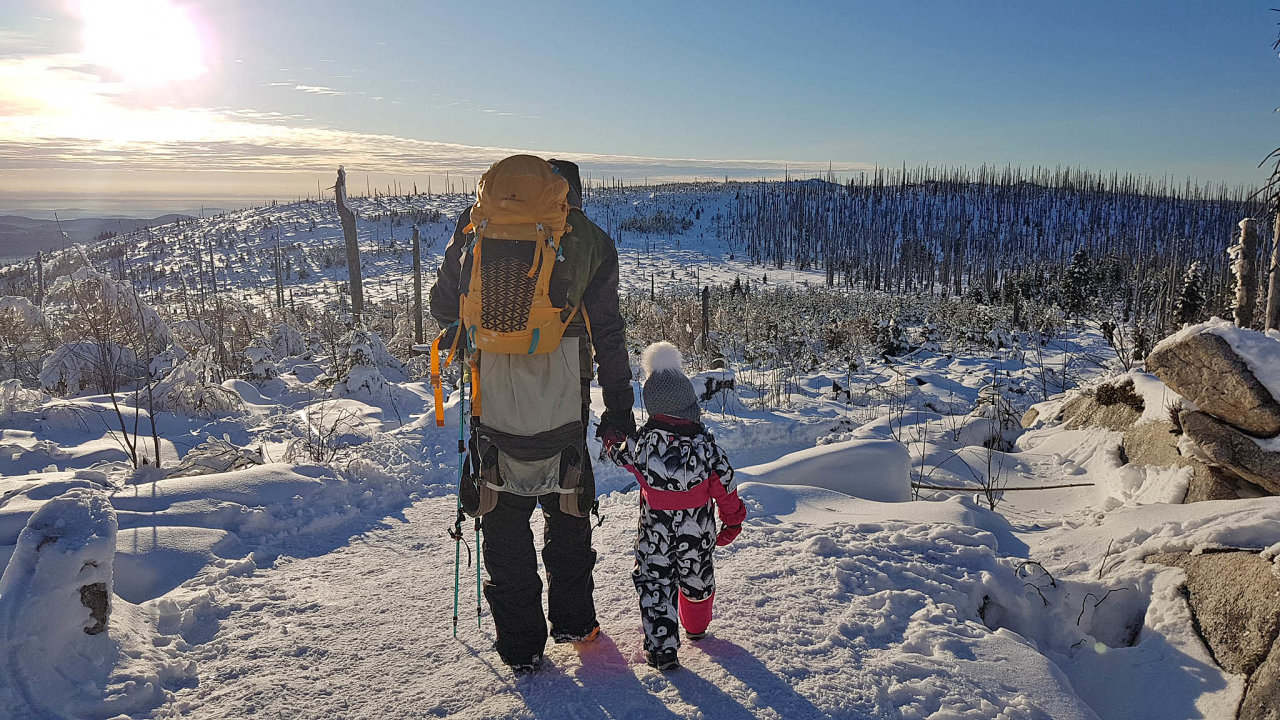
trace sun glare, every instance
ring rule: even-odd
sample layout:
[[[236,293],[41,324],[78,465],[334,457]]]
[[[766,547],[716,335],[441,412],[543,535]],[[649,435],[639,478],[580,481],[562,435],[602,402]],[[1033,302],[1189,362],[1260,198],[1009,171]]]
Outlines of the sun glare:
[[[75,6],[84,24],[83,34],[84,52],[89,61],[115,74],[122,83],[137,87],[149,87],[192,79],[204,73],[201,35],[196,25],[185,10],[169,0],[82,0]]]

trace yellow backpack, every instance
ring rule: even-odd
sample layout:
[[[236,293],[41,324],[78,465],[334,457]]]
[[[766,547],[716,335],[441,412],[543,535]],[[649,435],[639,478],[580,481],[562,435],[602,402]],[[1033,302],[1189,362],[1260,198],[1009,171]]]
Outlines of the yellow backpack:
[[[563,257],[559,242],[571,229],[567,221],[569,183],[544,160],[531,155],[516,155],[495,163],[483,176],[477,187],[477,199],[471,210],[470,224],[464,231],[476,235],[471,248],[471,271],[469,285],[460,298],[461,328],[474,349],[505,354],[542,354],[556,349],[569,322],[561,317],[565,308],[554,307],[548,293],[555,262]]]
[[[501,354],[542,354],[556,350],[570,322],[579,310],[556,307],[548,295],[554,264],[563,258],[560,239],[573,228],[568,224],[569,205],[567,199],[570,184],[543,159],[530,155],[514,155],[492,165],[477,184],[477,199],[471,209],[470,222],[463,232],[475,235],[469,247],[471,276],[460,298],[460,326],[453,342],[467,348]],[[437,425],[443,425],[438,354],[439,337],[432,350],[432,379],[437,388]],[[479,415],[478,383],[473,383],[473,413]],[[451,363],[455,348],[450,348],[444,366]]]

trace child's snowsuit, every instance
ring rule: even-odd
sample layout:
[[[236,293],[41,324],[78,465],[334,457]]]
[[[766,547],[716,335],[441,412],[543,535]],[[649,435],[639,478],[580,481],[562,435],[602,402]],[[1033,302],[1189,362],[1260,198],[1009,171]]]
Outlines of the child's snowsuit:
[[[609,459],[633,472],[641,488],[641,513],[635,544],[636,563],[632,573],[639,598],[646,651],[661,651],[680,647],[679,624],[692,634],[704,632],[711,618],[711,606],[715,590],[712,552],[718,541],[713,503],[723,524],[731,527],[721,544],[731,541],[747,512],[736,491],[733,469],[713,438],[700,423],[657,414],[640,430],[638,436],[607,448]]]

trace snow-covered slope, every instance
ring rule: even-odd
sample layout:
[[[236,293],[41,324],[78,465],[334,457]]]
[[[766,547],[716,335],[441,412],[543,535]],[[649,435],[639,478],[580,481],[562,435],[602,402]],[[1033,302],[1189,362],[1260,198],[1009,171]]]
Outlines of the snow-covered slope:
[[[604,636],[588,647],[552,646],[544,670],[516,680],[491,651],[493,632],[486,608],[475,614],[474,538],[462,552],[460,624],[453,637],[453,567],[458,393],[446,396],[446,428],[435,427],[430,387],[387,373],[385,390],[351,397],[325,391],[326,360],[317,353],[279,358],[279,378],[228,380],[219,386],[239,399],[234,412],[206,416],[156,412],[164,470],[131,468],[106,395],[56,399],[5,385],[0,392],[0,562],[18,574],[34,567],[18,536],[48,501],[71,491],[114,519],[113,616],[106,639],[61,666],[43,652],[80,639],[62,604],[31,602],[30,588],[0,590],[0,618],[28,617],[0,628],[13,641],[0,648],[0,705],[8,717],[593,718],[1230,718],[1244,682],[1220,670],[1195,634],[1176,570],[1142,562],[1148,553],[1227,546],[1277,550],[1280,504],[1275,498],[1179,505],[1187,471],[1123,465],[1117,432],[1047,426],[1022,433],[1015,417],[1062,386],[1091,383],[1114,369],[1100,334],[1080,328],[1045,341],[1009,333],[981,350],[955,341],[952,354],[922,343],[906,357],[780,358],[746,360],[753,347],[728,355],[729,369],[699,372],[694,386],[736,380],[704,402],[704,419],[737,468],[749,515],[740,539],[717,552],[717,608],[709,639],[682,647],[683,670],[663,675],[644,665],[630,565],[638,495],[625,470],[598,467],[604,523],[596,529],[596,599]],[[320,204],[300,204],[239,212],[138,237],[125,259],[154,295],[207,271],[210,252],[219,285],[270,305],[275,237],[279,234],[296,302],[331,300],[347,271],[324,260],[341,238],[335,215]],[[790,285],[792,273],[745,265],[715,227],[729,195],[712,187],[617,192],[592,197],[589,212],[620,238],[624,282],[643,293],[750,277]],[[407,296],[409,224],[416,223],[433,253],[423,263],[433,270],[463,198],[359,199],[368,294],[376,300]],[[618,229],[625,218],[650,217],[658,210],[696,219],[683,233],[645,235]],[[71,575],[39,590],[75,601],[79,580]],[[146,411],[123,407],[127,425],[149,426]],[[821,283],[821,276],[796,273],[794,284]],[[75,693],[66,693],[68,667],[78,673]],[[50,622],[76,632],[46,634]]]

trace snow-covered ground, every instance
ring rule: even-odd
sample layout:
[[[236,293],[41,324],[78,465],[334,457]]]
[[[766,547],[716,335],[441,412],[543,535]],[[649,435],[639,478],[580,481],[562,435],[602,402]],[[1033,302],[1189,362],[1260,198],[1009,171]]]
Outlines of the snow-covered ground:
[[[597,467],[603,522],[596,530],[596,603],[604,634],[593,645],[550,645],[545,669],[518,679],[497,660],[487,608],[476,618],[475,538],[460,553],[461,605],[456,639],[453,631],[455,498],[458,394],[446,398],[446,428],[436,428],[429,386],[389,376],[382,392],[320,393],[321,362],[281,359],[279,379],[222,383],[238,400],[236,412],[203,417],[156,412],[164,470],[131,468],[106,395],[56,399],[0,385],[0,600],[0,706],[3,717],[146,718],[700,718],[1103,719],[1232,718],[1245,681],[1219,669],[1197,636],[1180,587],[1183,571],[1143,562],[1151,553],[1232,546],[1280,553],[1280,498],[1179,505],[1191,470],[1123,465],[1119,432],[1042,425],[1024,432],[1016,423],[1053,367],[1086,385],[1114,372],[1099,334],[1081,328],[1033,350],[1017,337],[1012,349],[954,355],[921,350],[899,360],[796,371],[783,397],[754,365],[700,373],[694,386],[737,372],[737,386],[704,402],[704,419],[738,469],[749,516],[739,540],[716,551],[717,607],[709,638],[681,648],[682,670],[662,675],[645,665],[630,566],[638,494],[625,470]],[[632,289],[765,276],[711,236],[712,197],[689,233],[673,238],[623,236],[622,267]],[[81,638],[78,588],[99,577],[107,535],[115,538],[109,632]],[[310,233],[309,206],[282,208],[266,231],[258,216],[216,218],[228,234]],[[370,257],[372,294],[393,293],[404,273],[404,248]],[[58,534],[76,550],[45,571],[43,538]],[[1137,390],[1161,409],[1169,391],[1151,376],[1135,374]],[[336,275],[317,264],[307,292],[328,293]],[[246,272],[222,278],[248,289],[271,281]],[[680,211],[680,198],[651,197],[643,207]],[[441,252],[447,220],[427,229]],[[793,282],[788,270],[768,272],[770,283]],[[59,530],[55,510],[80,519]],[[820,274],[796,273],[795,283],[823,281]],[[912,482],[963,490],[912,490]]]
[[[658,717],[1127,718],[1230,717],[1244,682],[1217,669],[1197,637],[1178,587],[1181,571],[1143,563],[1146,554],[1226,545],[1264,549],[1280,538],[1280,503],[1274,498],[1178,506],[1186,471],[1120,466],[1117,433],[1099,430],[1030,430],[994,462],[1010,486],[1089,483],[1093,486],[1005,494],[993,513],[978,489],[911,500],[909,481],[925,472],[933,483],[965,483],[968,471],[986,473],[988,450],[952,442],[941,420],[910,419],[896,431],[887,405],[856,426],[840,403],[816,391],[798,393],[790,409],[756,412],[733,397],[721,413],[708,404],[707,420],[731,456],[742,459],[742,492],[751,513],[742,537],[717,553],[717,617],[709,640],[684,645],[682,671],[663,676],[644,665],[629,566],[637,496],[620,470],[601,468],[603,525],[597,529],[596,598],[605,637],[591,647],[552,646],[546,670],[517,680],[496,659],[487,611],[475,625],[475,577],[464,548],[459,638],[452,637],[453,543],[446,534],[454,513],[456,421],[435,429],[427,402],[403,403],[400,423],[385,409],[347,399],[354,446],[337,465],[269,463],[227,472],[156,479],[126,469],[100,428],[70,429],[58,404],[15,415],[0,436],[4,448],[0,540],[9,556],[31,513],[50,498],[77,487],[106,494],[117,516],[112,672],[68,693],[47,694],[48,659],[37,660],[25,627],[7,624],[0,693],[15,717],[135,717]],[[943,371],[935,358],[920,364],[973,403],[963,362]],[[241,426],[269,427],[280,418],[257,409]],[[207,426],[166,435],[198,438]]]

